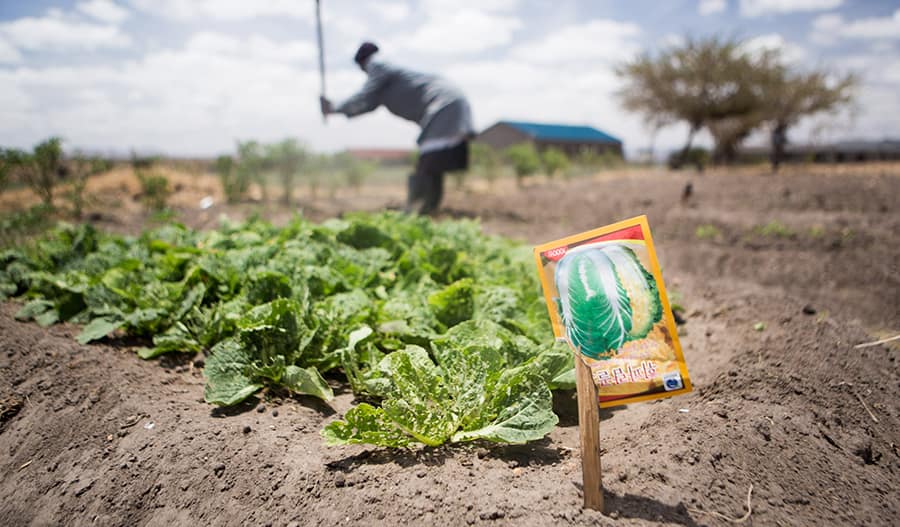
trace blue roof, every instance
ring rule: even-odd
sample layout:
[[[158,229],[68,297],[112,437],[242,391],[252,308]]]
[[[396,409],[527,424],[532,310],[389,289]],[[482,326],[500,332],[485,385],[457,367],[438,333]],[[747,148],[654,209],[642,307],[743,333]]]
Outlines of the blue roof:
[[[556,124],[546,124],[516,121],[501,121],[500,124],[504,124],[512,127],[538,140],[570,141],[574,142],[623,143],[619,139],[597,129],[589,126],[566,125]]]

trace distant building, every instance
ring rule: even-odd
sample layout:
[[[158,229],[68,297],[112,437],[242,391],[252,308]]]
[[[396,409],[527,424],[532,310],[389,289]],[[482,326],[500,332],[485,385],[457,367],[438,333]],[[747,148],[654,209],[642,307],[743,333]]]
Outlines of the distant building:
[[[875,161],[900,160],[900,140],[863,141],[855,140],[822,145],[809,145],[787,144],[784,162],[800,162],[833,163]],[[770,147],[749,147],[741,150],[739,154],[739,160],[747,162],[769,160]]]
[[[623,144],[621,140],[595,128],[588,126],[538,123],[515,121],[500,121],[483,131],[477,136],[476,141],[489,145],[496,149],[504,149],[513,145],[525,142],[531,142],[539,151],[551,147],[559,148],[571,156],[586,151],[590,151],[599,154],[609,151],[621,156],[623,152]]]
[[[410,163],[412,159],[412,151],[407,149],[379,149],[371,148],[367,149],[359,148],[345,150],[348,154],[356,159],[363,161],[369,161],[385,165],[400,165]]]

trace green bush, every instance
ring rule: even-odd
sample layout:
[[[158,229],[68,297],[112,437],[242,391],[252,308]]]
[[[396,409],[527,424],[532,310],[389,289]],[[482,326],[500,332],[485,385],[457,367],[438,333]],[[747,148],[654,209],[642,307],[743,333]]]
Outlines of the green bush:
[[[533,144],[529,143],[521,143],[508,147],[504,152],[505,156],[512,165],[517,178],[517,182],[520,186],[526,177],[534,174],[541,168],[541,160],[539,155]]]
[[[708,150],[700,147],[693,147],[686,151],[682,150],[674,152],[668,157],[668,167],[673,170],[678,170],[682,168],[686,165],[690,165],[695,167],[697,171],[703,171],[710,161],[710,154]]]
[[[265,171],[269,168],[270,164],[263,153],[262,146],[256,141],[252,141],[237,142],[238,159],[235,169],[235,175],[239,182],[239,188],[242,188],[244,193],[249,187],[250,183],[255,182],[260,186],[263,201],[267,201],[268,197],[267,188],[265,178]]]
[[[232,156],[222,155],[217,157],[213,165],[216,173],[222,186],[223,192],[228,203],[235,203],[241,200],[245,196],[249,182],[245,179],[238,177],[235,160]]]
[[[32,153],[17,149],[8,149],[3,152],[3,171],[2,179],[7,179],[14,173],[32,189],[41,199],[44,204],[52,207],[53,191],[59,177],[63,155],[61,144],[62,140],[58,137],[52,137],[35,146]]]
[[[283,200],[286,205],[290,205],[297,175],[308,163],[310,155],[306,148],[298,143],[295,139],[288,138],[282,141],[265,147],[269,166],[274,167],[278,175],[283,191]]]
[[[502,165],[502,158],[499,152],[491,146],[483,143],[474,142],[470,144],[471,164],[474,170],[478,173],[491,184],[498,179]]]
[[[141,185],[141,200],[148,209],[152,211],[161,211],[166,209],[168,197],[171,193],[168,182],[165,176],[155,171],[154,168],[158,160],[158,157],[139,157],[132,151],[131,160],[132,168]]]
[[[68,201],[72,211],[72,215],[77,219],[81,219],[84,207],[87,201],[85,194],[87,182],[90,177],[106,171],[111,167],[111,162],[97,157],[89,158],[80,153],[76,153],[70,163],[71,172],[70,177],[71,180],[67,191],[65,197]]]
[[[545,171],[548,176],[552,178],[565,172],[570,167],[570,160],[564,151],[555,147],[548,147],[541,155],[541,160]]]

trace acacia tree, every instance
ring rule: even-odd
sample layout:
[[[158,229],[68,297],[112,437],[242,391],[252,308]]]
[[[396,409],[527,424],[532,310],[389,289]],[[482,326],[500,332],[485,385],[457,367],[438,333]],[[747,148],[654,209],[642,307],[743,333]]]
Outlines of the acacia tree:
[[[699,40],[687,39],[686,43],[663,51],[655,56],[646,53],[618,68],[617,72],[627,82],[618,94],[626,109],[643,114],[649,125],[655,129],[678,122],[686,122],[689,127],[688,139],[678,159],[686,160],[695,134],[705,127],[713,137],[715,143],[714,160],[720,162],[733,160],[741,143],[755,130],[768,125],[771,133],[774,168],[783,156],[787,130],[804,117],[826,111],[834,111],[851,101],[856,78],[851,75],[841,77],[824,70],[807,72],[795,72],[786,66],[778,49],[752,53],[739,40],[711,37]]]
[[[834,112],[851,103],[859,80],[854,74],[836,75],[827,71],[793,72],[779,66],[764,87],[767,104],[765,114],[769,129],[771,145],[771,161],[773,170],[777,170],[784,156],[788,130],[799,122],[802,118],[825,112]]]
[[[625,86],[617,93],[626,109],[641,113],[650,126],[656,128],[678,122],[686,122],[690,130],[681,154],[687,156],[697,132],[717,121],[750,113],[755,109],[756,96],[749,81],[753,67],[751,58],[741,50],[741,42],[714,36],[704,39],[688,38],[684,44],[660,52],[657,56],[645,53],[618,68],[616,73],[626,81]]]

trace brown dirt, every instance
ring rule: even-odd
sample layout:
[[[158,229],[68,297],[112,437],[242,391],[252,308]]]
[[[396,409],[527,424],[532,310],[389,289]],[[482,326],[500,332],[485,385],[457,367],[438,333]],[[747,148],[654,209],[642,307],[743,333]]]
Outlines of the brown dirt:
[[[668,286],[685,312],[682,343],[696,389],[691,395],[604,412],[601,424],[607,515],[582,509],[577,424],[572,393],[556,396],[561,423],[545,440],[525,446],[474,445],[395,452],[363,447],[326,448],[318,438],[320,427],[352,406],[353,396],[335,379],[338,396],[330,406],[305,398],[267,398],[224,413],[202,402],[202,372],[188,356],[141,362],[124,342],[82,347],[74,342],[75,326],[44,328],[14,320],[15,304],[0,305],[0,524],[5,525],[615,525],[725,525],[713,512],[737,518],[745,514],[749,485],[752,510],[746,525],[894,525],[900,512],[900,373],[896,343],[855,350],[853,345],[900,332],[900,213],[900,167],[885,165],[843,173],[806,168],[775,176],[745,171],[702,175],[624,172],[573,182],[541,182],[516,191],[511,185],[449,192],[446,216],[481,217],[485,230],[537,243],[647,212]],[[401,203],[403,189],[387,187],[318,201],[304,213],[316,219],[358,208],[373,209]],[[178,218],[195,227],[209,226],[223,211],[236,218],[261,209],[253,204],[199,211],[185,203]],[[124,231],[138,230],[147,216],[112,210],[100,223]],[[291,211],[266,209],[266,215],[283,220]],[[684,203],[681,191],[690,179],[694,194]]]

